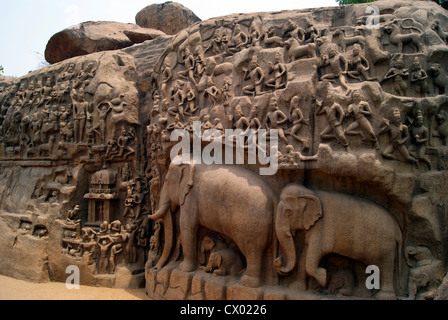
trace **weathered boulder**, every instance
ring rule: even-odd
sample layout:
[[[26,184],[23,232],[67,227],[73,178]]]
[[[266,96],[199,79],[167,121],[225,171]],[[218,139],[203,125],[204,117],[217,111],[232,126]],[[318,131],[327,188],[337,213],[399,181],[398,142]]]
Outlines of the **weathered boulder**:
[[[48,62],[53,64],[74,57],[102,51],[122,49],[131,46],[136,43],[140,43],[164,35],[163,31],[139,27],[134,24],[130,24],[115,22],[85,22],[63,30],[52,36],[47,45],[45,52],[45,58]]]
[[[162,4],[153,4],[142,9],[136,16],[136,24],[145,28],[154,28],[162,31],[169,35],[173,35],[197,22],[201,21],[201,19],[189,9],[178,3],[169,1]]]

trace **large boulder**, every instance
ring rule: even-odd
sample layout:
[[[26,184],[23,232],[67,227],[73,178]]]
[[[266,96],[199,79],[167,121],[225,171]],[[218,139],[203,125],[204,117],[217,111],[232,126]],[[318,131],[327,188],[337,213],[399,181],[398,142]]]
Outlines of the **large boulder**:
[[[85,22],[60,31],[51,38],[48,43],[45,52],[45,57],[48,62],[52,64],[71,58],[101,51],[122,49],[147,40],[151,40],[163,35],[165,35],[162,31],[140,27],[134,24],[121,23],[115,22]]]
[[[139,12],[136,16],[136,24],[145,28],[154,28],[162,31],[169,35],[173,35],[197,22],[201,21],[201,19],[189,9],[178,3],[169,1],[162,4],[153,4],[146,7]]]

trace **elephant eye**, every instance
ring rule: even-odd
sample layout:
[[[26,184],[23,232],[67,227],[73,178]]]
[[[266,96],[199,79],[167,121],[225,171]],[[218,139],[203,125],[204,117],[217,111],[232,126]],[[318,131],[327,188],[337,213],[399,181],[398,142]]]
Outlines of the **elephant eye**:
[[[286,216],[291,216],[292,214],[292,210],[290,209],[285,209],[285,211],[284,211]]]

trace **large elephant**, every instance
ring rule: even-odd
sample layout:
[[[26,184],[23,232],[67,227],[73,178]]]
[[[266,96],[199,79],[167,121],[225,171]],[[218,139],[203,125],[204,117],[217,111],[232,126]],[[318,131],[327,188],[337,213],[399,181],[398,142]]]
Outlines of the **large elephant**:
[[[302,289],[306,289],[306,283],[308,276],[316,279],[320,286],[325,287],[327,279],[327,270],[319,266],[322,258],[329,254],[338,254],[364,263],[368,266],[375,265],[380,268],[380,291],[376,297],[381,299],[396,298],[394,286],[394,270],[396,261],[400,271],[400,266],[402,247],[402,233],[396,220],[383,208],[369,201],[355,197],[333,192],[313,191],[298,184],[290,184],[283,189],[277,209],[275,228],[281,255],[273,262],[279,274],[287,276],[296,266],[296,251],[294,237],[297,230],[305,231],[305,245],[299,262],[297,286]]]
[[[197,232],[200,225],[227,236],[234,241],[246,259],[246,270],[240,281],[243,286],[256,287],[260,285],[265,249],[272,244],[272,238],[275,208],[277,201],[269,186],[255,173],[243,168],[227,165],[204,165],[184,164],[176,165],[174,160],[168,170],[161,193],[158,212],[148,218],[155,220],[164,219],[165,233],[165,245],[163,254],[156,267],[160,268],[164,266],[168,260],[173,246],[172,214],[180,207],[180,241],[184,258],[179,267],[180,271],[191,272],[198,268],[197,257]]]

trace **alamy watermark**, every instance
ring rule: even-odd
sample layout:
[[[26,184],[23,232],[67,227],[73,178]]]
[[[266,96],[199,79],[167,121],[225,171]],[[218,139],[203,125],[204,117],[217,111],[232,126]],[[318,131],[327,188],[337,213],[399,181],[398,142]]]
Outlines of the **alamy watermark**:
[[[369,15],[366,20],[366,27],[369,29],[379,29],[380,27],[380,9],[375,5],[370,5],[368,6],[367,7],[365,13]]]
[[[71,265],[66,268],[66,274],[70,274],[70,275],[66,280],[66,288],[69,290],[79,290],[80,288],[80,272],[79,267],[78,267],[74,265]]]
[[[214,164],[238,165],[247,164],[251,165],[260,164],[261,166],[259,170],[260,175],[274,175],[278,169],[278,130],[274,129],[265,130],[265,129],[256,130],[250,129],[245,130],[237,129],[236,130],[230,129],[225,130],[225,134],[217,129],[209,129],[202,132],[202,126],[200,121],[194,121],[192,133],[185,129],[177,129],[172,132],[170,138],[171,142],[178,142],[172,149],[170,154],[171,162],[176,165],[182,164],[189,164],[192,159],[195,164],[205,164],[209,165]],[[202,142],[211,142],[203,148],[202,147]],[[269,141],[269,148],[267,141]]]

